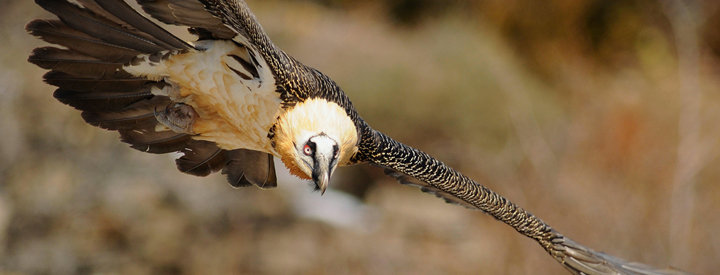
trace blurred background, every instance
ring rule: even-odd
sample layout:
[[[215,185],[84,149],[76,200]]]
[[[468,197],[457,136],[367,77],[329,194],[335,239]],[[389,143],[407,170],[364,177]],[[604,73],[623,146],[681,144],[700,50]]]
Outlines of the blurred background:
[[[596,250],[660,267],[672,266],[703,275],[720,271],[720,184],[720,1],[661,0],[451,0],[324,0],[306,1],[257,0],[248,2],[276,44],[306,64],[318,68],[340,84],[368,123],[398,140],[424,150],[536,214],[565,235]],[[202,179],[178,173],[170,156],[139,153],[118,141],[117,134],[85,125],[78,112],[52,99],[53,88],[40,81],[44,71],[25,62],[32,48],[44,44],[25,33],[23,26],[33,18],[51,16],[27,0],[3,0],[0,15],[0,136],[0,273],[39,274],[183,274],[564,274],[564,270],[535,243],[482,213],[450,205],[410,187],[400,186],[376,168],[359,166],[341,169],[330,184],[336,191],[323,196],[279,170],[280,186],[276,190],[232,189],[219,174]]]

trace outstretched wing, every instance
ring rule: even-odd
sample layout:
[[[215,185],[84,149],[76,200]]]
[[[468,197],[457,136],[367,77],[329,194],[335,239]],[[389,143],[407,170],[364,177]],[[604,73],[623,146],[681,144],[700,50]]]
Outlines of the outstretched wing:
[[[657,269],[643,264],[630,262],[594,251],[573,241],[556,231],[540,219],[484,186],[477,183],[423,152],[396,141],[379,132],[366,127],[360,145],[358,158],[375,164],[385,169],[386,174],[397,179],[401,183],[419,187],[425,192],[431,193],[447,202],[482,211],[507,224],[525,236],[534,239],[552,256],[574,274],[687,274],[680,271],[669,269]]]
[[[47,83],[58,87],[54,94],[57,99],[81,111],[86,122],[95,126],[119,132],[122,140],[138,150],[156,154],[179,152],[183,155],[175,161],[179,170],[192,175],[203,176],[222,170],[233,186],[255,185],[265,188],[277,186],[272,156],[263,152],[243,149],[223,150],[211,142],[194,140],[191,134],[171,129],[157,120],[165,118],[159,113],[176,103],[164,93],[158,92],[170,88],[171,84],[163,79],[152,79],[136,76],[125,71],[124,66],[145,60],[156,61],[163,60],[175,54],[201,50],[191,44],[180,39],[141,15],[122,0],[76,0],[80,5],[71,3],[66,0],[36,0],[37,4],[57,16],[58,20],[34,20],[25,27],[30,33],[48,42],[65,48],[45,47],[35,49],[28,61],[50,71],[44,77]],[[252,33],[260,30],[253,18],[248,18],[247,25],[229,27],[212,13],[204,9],[205,5],[198,0],[139,0],[140,5],[151,15],[163,22],[188,26],[201,39],[231,40],[245,47],[261,50],[269,48],[252,45],[250,37],[267,37],[262,33]],[[259,71],[257,63],[250,60],[237,60],[253,78],[252,71]],[[231,2],[244,6],[244,2]],[[249,55],[243,57],[249,59],[254,58]]]

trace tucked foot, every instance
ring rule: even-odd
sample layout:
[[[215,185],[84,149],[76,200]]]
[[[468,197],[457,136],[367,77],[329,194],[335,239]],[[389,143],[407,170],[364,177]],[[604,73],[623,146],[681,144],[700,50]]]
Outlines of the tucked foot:
[[[182,133],[193,134],[192,127],[198,116],[197,112],[189,105],[181,103],[176,103],[167,106],[164,110],[159,112],[155,110],[154,114],[158,122],[169,128],[175,132]]]

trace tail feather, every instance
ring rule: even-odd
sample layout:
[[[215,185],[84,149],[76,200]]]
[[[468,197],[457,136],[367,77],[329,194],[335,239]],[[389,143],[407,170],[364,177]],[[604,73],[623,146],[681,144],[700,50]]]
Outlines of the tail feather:
[[[228,151],[228,165],[223,169],[222,174],[226,175],[228,181],[232,186],[237,187],[249,186],[254,185],[265,189],[277,187],[277,181],[273,158],[270,154],[263,152],[241,149],[236,150]]]
[[[176,160],[177,168],[182,172],[198,176],[206,176],[212,173],[222,170],[222,173],[227,176],[228,182],[235,187],[242,187],[254,185],[263,188],[273,188],[277,186],[277,179],[272,155],[264,152],[243,149],[229,150],[223,150],[219,148],[215,144],[210,142],[193,140],[180,152],[184,155]]]
[[[182,150],[183,156],[177,159],[176,164],[179,171],[196,176],[206,176],[214,172],[221,170],[227,164],[226,151],[219,148],[213,143],[205,141],[194,141],[188,142],[188,146]]]
[[[118,130],[121,136],[121,140],[131,145],[132,148],[145,152],[156,154],[162,154],[181,151],[186,147],[191,138],[188,134],[177,133],[170,130],[158,131],[157,132],[156,127],[133,128],[135,129]]]

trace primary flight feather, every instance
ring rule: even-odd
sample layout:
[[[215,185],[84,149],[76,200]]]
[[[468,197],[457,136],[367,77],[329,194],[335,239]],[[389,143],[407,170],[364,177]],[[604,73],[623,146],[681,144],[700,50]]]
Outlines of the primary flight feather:
[[[28,61],[51,71],[44,76],[46,83],[59,87],[53,95],[59,100],[82,111],[82,117],[90,124],[120,133],[122,140],[138,150],[157,154],[179,152],[183,155],[175,161],[179,171],[203,177],[219,170],[226,175],[229,183],[235,187],[252,185],[269,189],[277,185],[272,156],[279,158],[293,175],[313,181],[317,189],[324,193],[337,166],[367,163],[377,165],[402,183],[416,186],[449,202],[480,210],[511,226],[520,233],[535,240],[552,256],[575,274],[674,274],[680,271],[655,269],[638,263],[630,263],[586,248],[565,237],[535,216],[421,151],[403,144],[371,128],[358,114],[340,87],[326,75],[297,61],[272,43],[243,0],[136,0],[146,13],[163,23],[185,26],[199,39],[192,42],[183,41],[143,16],[122,0],[77,0],[78,5],[64,0],[36,0],[37,4],[57,16],[59,20],[35,20],[27,25],[27,30],[36,37],[65,48],[46,47],[35,49]]]

